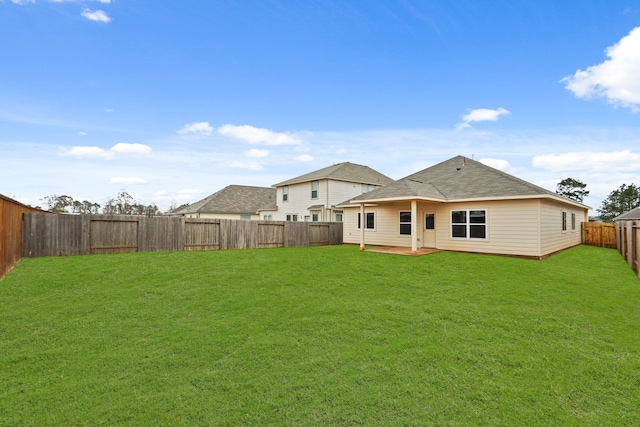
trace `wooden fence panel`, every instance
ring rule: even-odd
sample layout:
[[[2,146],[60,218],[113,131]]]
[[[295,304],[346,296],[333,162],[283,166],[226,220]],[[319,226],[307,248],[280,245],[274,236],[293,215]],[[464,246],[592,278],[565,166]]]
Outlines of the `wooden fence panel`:
[[[220,249],[220,220],[214,219],[196,219],[186,218],[184,225],[184,250],[216,250]]]
[[[24,229],[23,238],[23,244],[22,257],[56,256],[66,256],[79,255],[83,254],[82,248],[83,236],[83,223],[81,217],[72,215],[60,215],[40,213],[32,213],[24,216],[23,225]]]
[[[104,215],[92,216],[90,220],[90,254],[96,254],[119,253],[134,252],[138,251],[139,245],[138,239],[139,233],[139,222],[137,218],[129,216]]]
[[[285,227],[283,222],[265,221],[258,221],[258,248],[275,248],[284,247],[284,231]]]
[[[309,246],[309,222],[285,222],[284,225],[285,243],[285,247],[292,247]]]
[[[177,217],[159,217],[104,215],[30,214],[24,215],[23,256],[28,257],[117,253],[143,251],[206,250],[289,247],[319,245],[342,244],[342,223],[285,222],[277,221],[253,221],[218,219],[196,219]]]
[[[640,221],[636,220],[628,220],[626,221],[616,221],[615,225],[617,234],[617,248],[620,253],[627,263],[636,273],[640,278]]]
[[[45,212],[38,209],[32,208],[0,194],[0,279],[19,261],[22,256],[23,246],[23,214],[28,213]]]
[[[593,222],[582,222],[582,243],[586,245],[596,246],[610,248],[616,248],[616,232],[615,225],[611,223]]]
[[[309,226],[309,246],[319,246],[328,245],[330,240],[329,237],[329,223],[311,223]]]
[[[146,252],[161,251],[175,251],[184,249],[184,234],[183,221],[181,217],[167,217],[156,216],[150,217],[144,216],[138,218],[139,222],[139,227],[138,250]]]

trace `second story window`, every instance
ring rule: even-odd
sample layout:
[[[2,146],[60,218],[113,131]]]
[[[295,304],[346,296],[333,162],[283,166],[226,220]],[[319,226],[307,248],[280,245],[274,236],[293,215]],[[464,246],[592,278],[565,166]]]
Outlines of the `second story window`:
[[[318,181],[312,181],[311,184],[311,198],[314,199],[318,198]]]
[[[375,185],[369,184],[362,184],[362,193],[366,193],[373,190],[377,188]]]
[[[282,201],[287,201],[288,199],[288,186],[284,186],[282,192]]]

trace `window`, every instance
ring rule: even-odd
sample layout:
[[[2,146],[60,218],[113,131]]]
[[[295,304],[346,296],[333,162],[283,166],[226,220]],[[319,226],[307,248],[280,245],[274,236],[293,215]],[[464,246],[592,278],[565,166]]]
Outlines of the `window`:
[[[362,193],[366,193],[373,190],[377,188],[377,186],[376,185],[368,184],[362,184]]]
[[[312,213],[312,221],[314,222],[318,222],[319,220],[319,214],[317,213]]]
[[[240,215],[240,220],[251,220],[251,215]]]
[[[282,197],[282,201],[287,201],[288,199],[288,186],[284,186],[282,192],[283,190]]]
[[[571,228],[574,232],[576,229],[576,215],[577,214],[573,213],[571,215],[571,222],[572,228]]]
[[[563,211],[562,210],[561,220],[561,224],[562,230],[563,232],[567,231],[567,212]]]
[[[375,216],[374,212],[365,212],[365,229],[375,229]],[[361,215],[362,214],[358,213],[358,219],[357,228],[360,229],[361,227]]]
[[[291,221],[295,222],[298,221],[298,215],[296,214],[287,214],[286,217],[286,221]]]
[[[435,228],[435,214],[433,213],[428,213],[426,214],[425,215],[425,221],[424,226],[425,230],[434,230]]]
[[[451,212],[451,223],[452,227],[451,232],[452,237],[457,238],[463,238],[486,239],[486,210],[460,210]]]
[[[400,235],[411,235],[411,212],[409,211],[401,211],[399,214],[399,224],[400,228],[399,229]]]
[[[335,222],[343,222],[343,214],[342,212],[339,212],[335,213]]]
[[[263,217],[264,220],[273,220],[273,215],[271,214],[265,214]]]
[[[318,181],[312,181],[311,184],[311,198],[313,199],[317,199],[318,197]]]

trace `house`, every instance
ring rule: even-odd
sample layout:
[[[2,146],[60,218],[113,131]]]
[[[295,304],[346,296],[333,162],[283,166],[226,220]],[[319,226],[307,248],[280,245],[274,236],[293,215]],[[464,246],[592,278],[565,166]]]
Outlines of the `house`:
[[[413,254],[421,247],[458,251],[511,255],[540,258],[581,243],[580,223],[588,220],[588,206],[557,194],[476,161],[458,156],[338,205],[344,212],[344,242],[358,244],[362,250],[367,245],[385,245],[411,248]]]
[[[614,218],[614,222],[620,221],[639,220],[640,220],[640,207],[637,207],[620,215]]]
[[[194,218],[240,219],[245,220],[259,220],[258,210],[262,208],[276,208],[276,189],[268,187],[262,187],[235,185],[229,185],[221,190],[199,201],[177,210],[174,214]]]
[[[272,207],[265,206],[259,210],[263,219],[285,221],[308,221],[341,222],[343,218],[342,209],[336,208],[337,204],[361,194],[369,192],[393,182],[392,179],[366,166],[355,164],[348,162],[343,162],[278,183],[274,185],[277,199],[276,206]]]

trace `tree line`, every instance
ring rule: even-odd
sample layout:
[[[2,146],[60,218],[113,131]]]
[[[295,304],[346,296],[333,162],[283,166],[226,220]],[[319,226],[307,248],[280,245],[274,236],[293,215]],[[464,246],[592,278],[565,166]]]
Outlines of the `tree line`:
[[[41,201],[46,205],[49,211],[59,213],[96,214],[142,215],[151,216],[162,215],[162,213],[154,203],[147,205],[135,199],[128,193],[124,190],[121,190],[116,197],[108,199],[106,203],[102,207],[100,204],[85,200],[81,201],[75,200],[70,196],[64,195],[53,195],[44,197]]]
[[[640,188],[633,183],[629,185],[623,184],[617,189],[611,192],[603,201],[601,207],[597,209],[601,221],[608,222],[612,222],[614,218],[637,207],[640,207]],[[558,183],[556,193],[581,203],[590,192],[586,189],[587,184],[572,178],[567,178]]]

